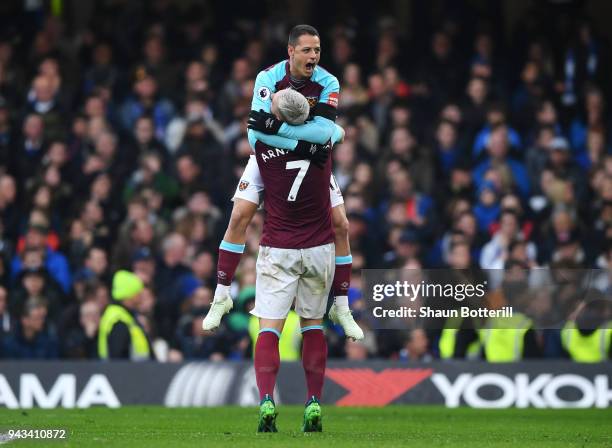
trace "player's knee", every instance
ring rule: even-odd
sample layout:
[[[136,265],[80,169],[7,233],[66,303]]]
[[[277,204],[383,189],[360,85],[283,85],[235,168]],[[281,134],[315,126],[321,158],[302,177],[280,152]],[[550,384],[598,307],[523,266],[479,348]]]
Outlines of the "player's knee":
[[[333,216],[333,227],[336,238],[345,238],[348,234],[349,226],[349,222],[347,217],[343,214],[335,213]]]

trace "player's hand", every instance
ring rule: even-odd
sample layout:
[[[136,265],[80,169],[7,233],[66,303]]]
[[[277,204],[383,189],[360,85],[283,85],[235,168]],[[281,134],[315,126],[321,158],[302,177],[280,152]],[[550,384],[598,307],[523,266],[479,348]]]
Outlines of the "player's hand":
[[[263,111],[263,110],[258,111],[250,110],[247,128],[258,131],[266,134],[273,135],[277,134],[283,122],[279,120],[272,114]]]
[[[325,165],[329,157],[332,146],[331,141],[323,145],[303,141],[299,141],[294,151],[295,154],[303,158],[310,159],[312,164],[322,169]]]

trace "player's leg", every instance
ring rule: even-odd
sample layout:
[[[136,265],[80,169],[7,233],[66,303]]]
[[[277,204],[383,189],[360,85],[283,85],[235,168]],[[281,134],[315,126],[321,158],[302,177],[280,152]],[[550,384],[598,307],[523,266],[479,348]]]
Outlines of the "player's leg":
[[[225,291],[231,284],[242,254],[244,252],[246,239],[246,231],[257,210],[258,204],[248,200],[236,198],[233,207],[229,223],[219,248],[217,272],[217,291]]]
[[[280,364],[279,341],[285,320],[297,291],[298,279],[295,268],[299,261],[299,251],[287,249],[277,249],[264,246],[260,246],[256,269],[257,273],[255,306],[251,313],[259,318],[260,329],[255,348],[254,362],[256,379],[260,395],[260,416],[258,432],[276,432],[276,411],[273,399],[273,393]]]
[[[235,272],[245,248],[246,232],[248,226],[257,210],[263,190],[263,184],[255,158],[251,157],[240,180],[233,198],[234,204],[228,226],[218,251],[217,284],[212,305],[203,322],[203,329],[208,330],[214,330],[219,326],[222,316],[231,310],[233,304],[230,294],[229,289],[234,277]]]
[[[322,420],[320,402],[325,375],[327,355],[327,344],[322,323],[327,301],[333,278],[335,254],[333,243],[305,250],[303,259],[304,273],[300,278],[296,298],[296,311],[300,317],[302,337],[302,363],[306,378],[307,392],[307,400],[304,413],[303,432],[322,432]]]
[[[277,412],[275,406],[273,395],[277,376],[280,366],[279,342],[285,320],[283,319],[269,319],[259,318],[260,329],[255,347],[254,364],[257,385],[259,390],[260,398],[260,411],[258,428],[257,432],[277,432],[276,423]]]
[[[327,345],[323,330],[322,319],[301,319],[301,329],[303,341],[302,344],[302,361],[307,383],[307,399],[314,397],[321,399],[327,356]]]
[[[355,340],[363,339],[364,335],[361,329],[356,323],[350,311],[348,303],[348,290],[350,285],[352,265],[352,260],[348,232],[349,224],[341,192],[332,174],[330,181],[330,195],[332,210],[332,223],[335,237],[334,240],[336,253],[334,278],[332,288],[332,293],[334,297],[334,302],[330,310],[329,315],[330,319],[342,326],[346,336]]]
[[[303,340],[302,347],[302,363],[306,378],[307,392],[307,401],[305,405],[303,424],[303,432],[322,432],[322,416],[320,403],[325,375],[327,355],[327,343],[323,330],[322,319],[301,319],[301,328]]]
[[[349,224],[345,208],[343,204],[339,204],[332,208],[332,222],[334,233],[334,240],[336,253],[334,278],[332,286],[332,291],[334,298],[334,303],[339,310],[348,310],[348,290],[350,285],[352,264],[352,259],[348,234]]]

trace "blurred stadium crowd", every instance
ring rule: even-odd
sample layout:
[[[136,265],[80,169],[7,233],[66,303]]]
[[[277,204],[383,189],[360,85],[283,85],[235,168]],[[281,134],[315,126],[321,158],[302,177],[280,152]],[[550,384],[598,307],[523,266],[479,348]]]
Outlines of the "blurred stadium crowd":
[[[243,359],[251,356],[248,309],[254,297],[255,263],[263,217],[258,215],[250,227],[246,250],[233,289],[236,305],[221,331],[209,336],[199,330],[215,286],[216,252],[231,210],[230,199],[250,152],[245,127],[256,73],[285,56],[288,24],[264,8],[251,20],[220,20],[232,14],[231,4],[207,9],[208,3],[157,1],[146,2],[98,1],[85,28],[76,26],[60,2],[8,2],[4,9],[0,47],[0,359],[96,358],[96,333],[102,308],[109,302],[110,275],[121,267],[137,273],[148,287],[137,316],[155,346],[158,359]],[[346,141],[333,149],[334,173],[343,191],[349,220],[354,272],[349,300],[359,317],[361,268],[503,267],[512,262],[526,269],[550,265],[581,268],[606,268],[612,259],[612,177],[609,44],[578,14],[565,24],[564,35],[549,21],[545,10],[526,10],[509,45],[498,15],[475,18],[470,8],[448,7],[447,14],[432,15],[411,40],[388,14],[360,20],[312,22],[322,34],[322,66],[338,77],[341,87],[338,123],[346,129]],[[329,329],[330,356],[349,358],[429,359],[438,356],[437,343],[426,332],[370,331],[364,343],[345,342],[336,328]],[[560,356],[553,348],[539,356]]]

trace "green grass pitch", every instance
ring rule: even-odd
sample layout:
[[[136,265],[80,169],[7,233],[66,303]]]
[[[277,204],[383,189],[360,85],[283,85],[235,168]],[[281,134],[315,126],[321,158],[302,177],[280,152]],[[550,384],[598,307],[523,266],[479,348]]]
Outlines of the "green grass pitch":
[[[23,440],[10,442],[4,446],[86,446],[173,447],[177,446],[212,447],[295,447],[300,446],[339,447],[465,447],[518,446],[522,448],[535,446],[574,447],[612,447],[612,409],[558,410],[520,409],[500,410],[448,409],[436,406],[391,406],[383,408],[347,408],[324,406],[324,434],[302,434],[300,430],[303,406],[281,406],[277,423],[280,433],[256,435],[257,409],[233,407],[172,409],[152,406],[126,407],[119,409],[96,408],[71,410],[60,409],[0,410],[0,433],[19,428],[63,428],[69,432],[67,441]]]

